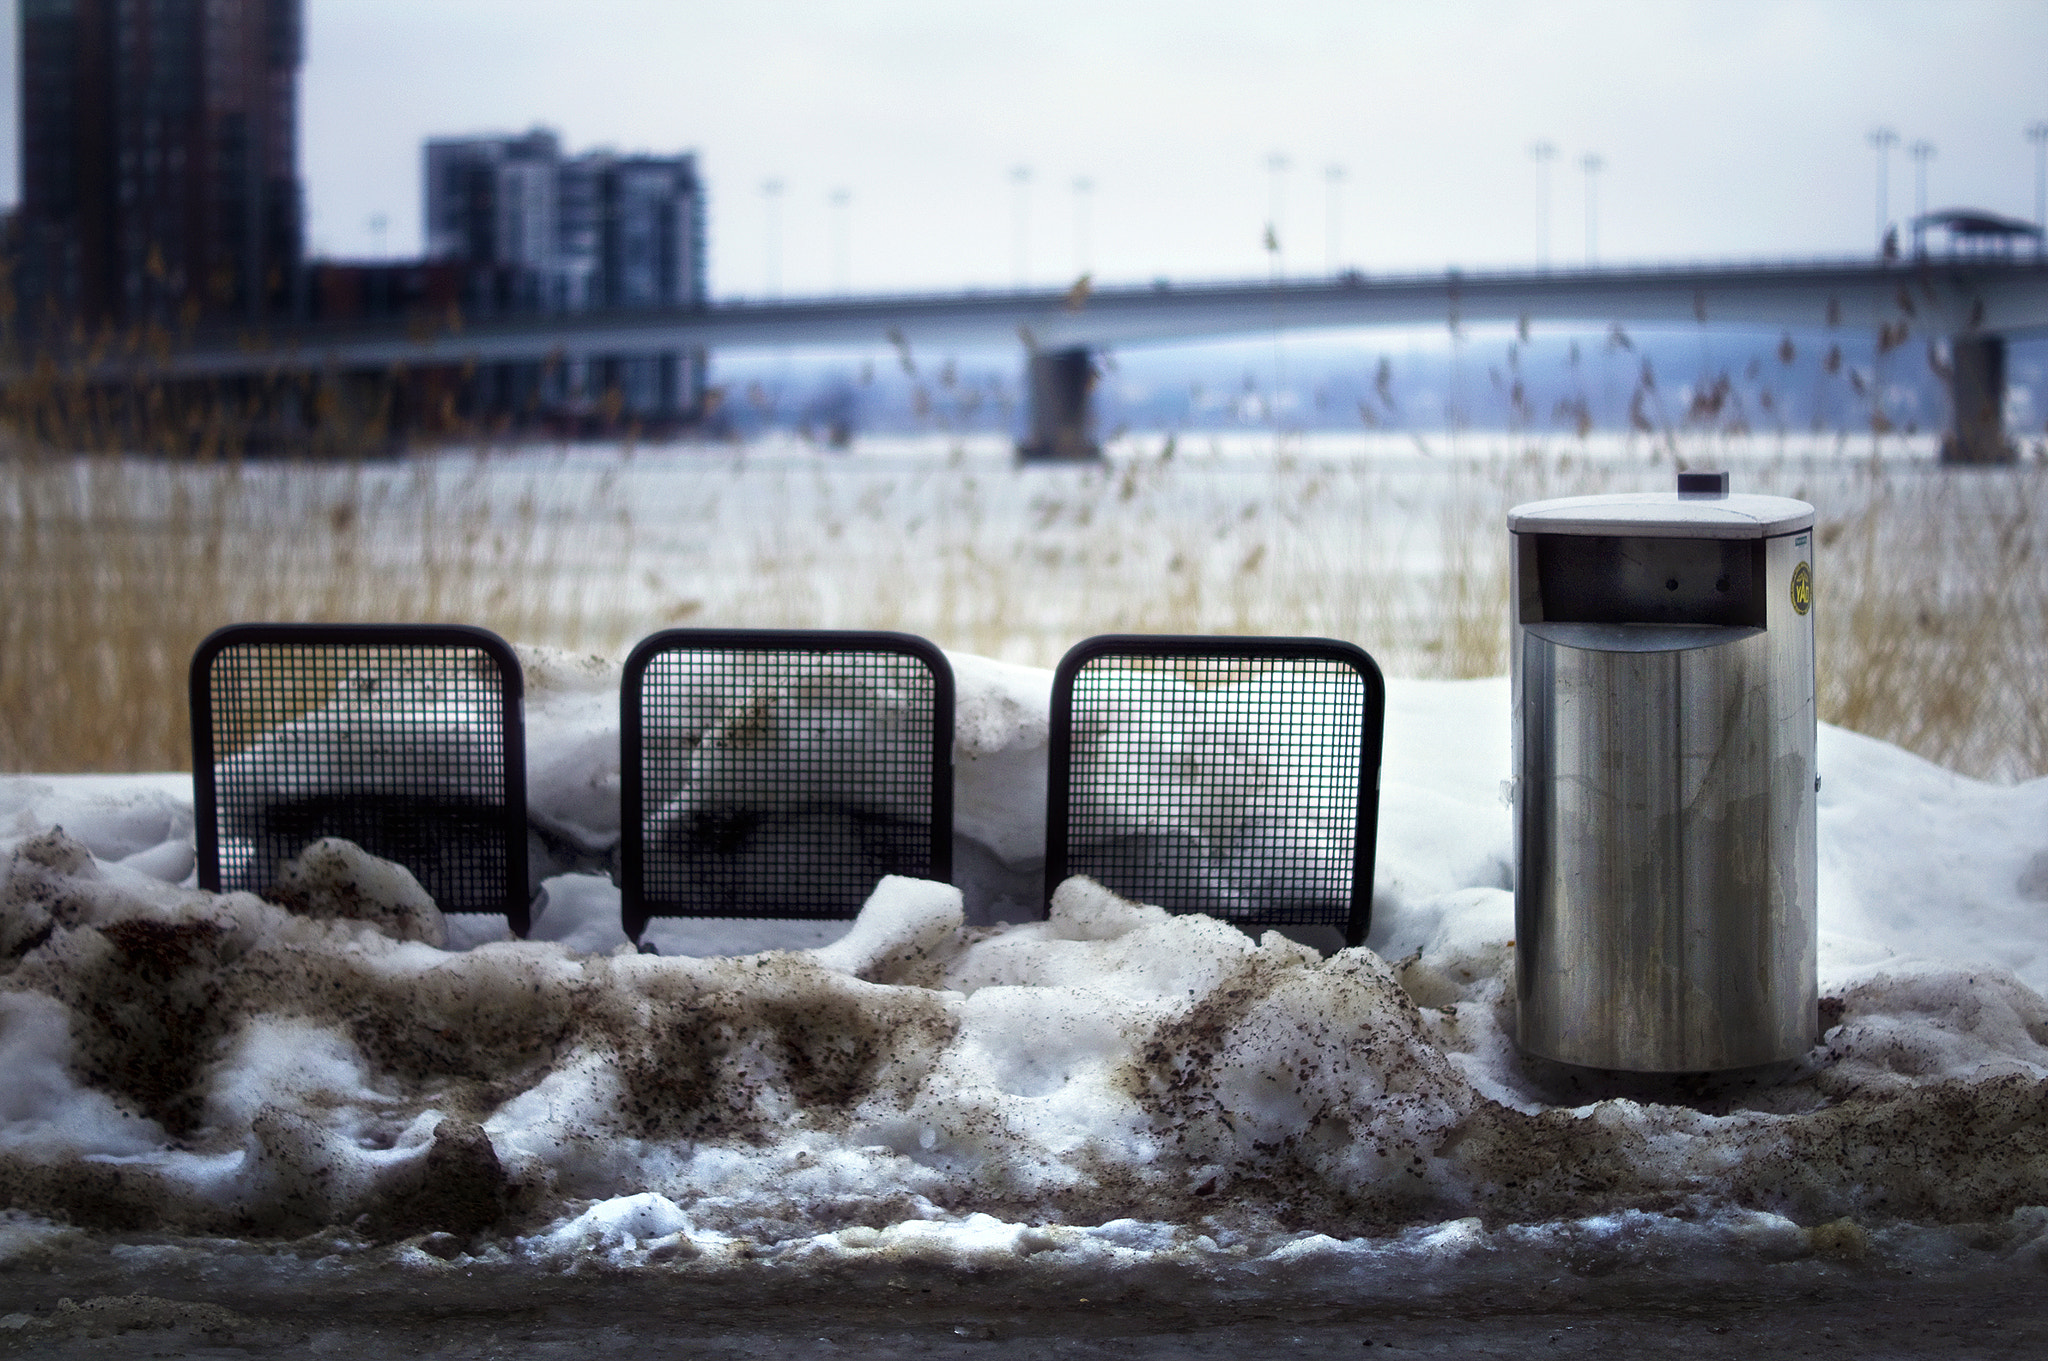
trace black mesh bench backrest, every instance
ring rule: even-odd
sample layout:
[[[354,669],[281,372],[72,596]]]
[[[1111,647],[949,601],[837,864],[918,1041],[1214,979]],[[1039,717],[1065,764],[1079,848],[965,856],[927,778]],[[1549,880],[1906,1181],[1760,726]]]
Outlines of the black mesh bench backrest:
[[[199,883],[211,891],[263,891],[274,883],[282,866],[318,838],[338,836],[408,868],[445,912],[503,913],[520,936],[528,927],[526,795],[521,669],[509,645],[490,631],[454,625],[247,625],[222,628],[203,642],[193,658],[190,684]]]
[[[638,941],[652,916],[850,919],[886,874],[946,880],[951,871],[953,676],[941,651],[923,639],[888,632],[669,630],[642,641],[627,660],[622,689],[622,917],[627,936]]]
[[[1111,636],[1088,639],[1069,651],[1056,671],[1052,698],[1046,881],[1048,894],[1069,875],[1086,874],[1124,897],[1180,912],[1205,912],[1248,928],[1329,927],[1359,945],[1369,928],[1385,691],[1376,663],[1357,646],[1329,639]]]

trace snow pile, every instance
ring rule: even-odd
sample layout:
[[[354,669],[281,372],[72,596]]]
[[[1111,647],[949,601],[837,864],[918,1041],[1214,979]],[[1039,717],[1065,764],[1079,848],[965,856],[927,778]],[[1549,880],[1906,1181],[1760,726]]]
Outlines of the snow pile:
[[[399,864],[372,856],[351,842],[331,837],[318,840],[284,865],[270,892],[274,901],[302,915],[368,921],[395,939],[423,941],[438,947],[447,945],[446,918],[409,870]]]
[[[1026,922],[1042,915],[1051,672],[954,653],[950,658],[956,684],[953,881],[963,888],[969,923]]]
[[[1451,1261],[1537,1238],[1602,1250],[1861,1254],[1900,1224],[1978,1223],[2009,1244],[2040,1239],[2048,1189],[2048,924],[2038,910],[2048,785],[1980,786],[1848,733],[1822,733],[1824,1043],[1785,1072],[1621,1090],[1523,1060],[1513,1051],[1505,683],[1396,683],[1391,689],[1374,928],[1368,947],[1334,953],[1128,902],[1083,879],[1060,885],[1049,920],[1021,921],[1041,862],[1045,673],[960,658],[959,822],[966,887],[887,879],[838,939],[752,954],[767,928],[672,922],[661,955],[636,954],[618,932],[616,889],[567,861],[603,862],[615,832],[616,736],[599,711],[606,668],[538,654],[529,659],[534,817],[557,857],[532,941],[503,940],[503,922],[450,916],[447,950],[420,939],[417,884],[341,847],[306,856],[304,902],[195,892],[168,847],[190,837],[171,781],[0,780],[0,1061],[0,1188],[12,1208],[80,1225],[250,1236],[335,1232],[417,1244],[431,1257],[502,1253],[540,1261],[828,1263],[862,1255],[979,1263],[1055,1255],[1085,1263],[1253,1253],[1276,1262],[1333,1253]]]
[[[528,810],[533,846],[530,869],[537,878],[576,871],[613,872],[620,835],[620,665],[603,658],[551,651],[545,654],[529,652],[522,658],[526,692]]]

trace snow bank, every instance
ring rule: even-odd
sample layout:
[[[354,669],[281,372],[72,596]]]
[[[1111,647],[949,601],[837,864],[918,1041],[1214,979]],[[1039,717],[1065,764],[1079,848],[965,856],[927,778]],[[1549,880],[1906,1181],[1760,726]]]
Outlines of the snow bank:
[[[1255,1253],[1265,1260],[1455,1261],[1542,1238],[1621,1251],[1864,1252],[1898,1225],[1993,1224],[2002,1243],[2038,1240],[2048,1199],[2048,888],[2048,780],[2004,789],[1960,779],[1881,744],[1830,729],[1822,734],[1822,967],[1831,1019],[1823,1044],[1784,1072],[1606,1091],[1513,1051],[1505,682],[1391,684],[1374,925],[1368,948],[1334,953],[1124,901],[1084,879],[1060,885],[1049,919],[1023,921],[1041,864],[1046,673],[960,658],[959,837],[979,867],[957,887],[888,879],[837,940],[810,924],[665,923],[661,955],[636,954],[617,929],[615,888],[587,869],[556,867],[531,941],[502,940],[502,921],[448,917],[446,950],[419,938],[417,888],[398,874],[351,873],[360,902],[293,906],[189,888],[190,809],[170,780],[0,780],[0,1047],[11,1081],[0,1101],[0,1188],[14,1209],[95,1229],[153,1225],[202,1234],[293,1236],[317,1229],[551,1262],[905,1259],[1126,1261]],[[616,670],[551,654],[528,656],[535,820],[564,860],[601,864],[616,836],[616,732],[600,709]]]

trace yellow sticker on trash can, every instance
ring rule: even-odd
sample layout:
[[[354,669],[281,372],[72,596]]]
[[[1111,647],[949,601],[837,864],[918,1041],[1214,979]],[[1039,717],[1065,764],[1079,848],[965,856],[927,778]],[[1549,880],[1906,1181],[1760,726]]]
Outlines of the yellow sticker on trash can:
[[[1809,564],[1801,561],[1792,574],[1790,590],[1791,600],[1796,613],[1803,616],[1809,612],[1812,604],[1812,576]]]

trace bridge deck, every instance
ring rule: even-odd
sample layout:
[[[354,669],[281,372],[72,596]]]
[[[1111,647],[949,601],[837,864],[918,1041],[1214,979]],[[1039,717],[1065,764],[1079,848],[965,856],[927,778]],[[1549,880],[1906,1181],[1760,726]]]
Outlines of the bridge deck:
[[[1237,282],[720,303],[698,308],[539,314],[480,319],[447,318],[194,335],[187,344],[111,348],[97,355],[44,355],[64,367],[68,358],[108,379],[133,369],[195,377],[329,368],[358,369],[403,364],[521,361],[560,355],[632,354],[695,348],[815,344],[932,347],[1020,344],[1035,351],[1191,340],[1287,330],[1528,321],[1601,325],[1699,322],[1796,329],[1838,326],[1871,330],[1901,323],[1918,335],[2048,335],[2048,259],[1943,257],[1886,264],[1870,261],[1489,272]]]

